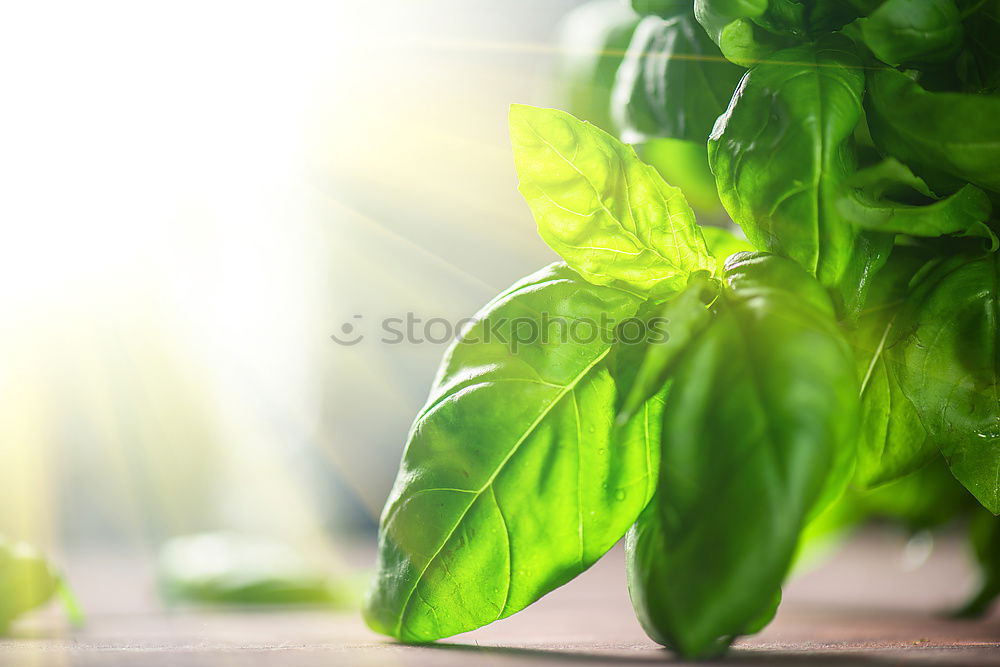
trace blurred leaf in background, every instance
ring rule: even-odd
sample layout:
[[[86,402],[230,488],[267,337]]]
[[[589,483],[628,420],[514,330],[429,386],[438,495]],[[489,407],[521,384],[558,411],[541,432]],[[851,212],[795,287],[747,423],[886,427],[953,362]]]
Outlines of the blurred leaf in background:
[[[560,89],[559,107],[566,109],[582,120],[586,120],[610,132],[614,131],[611,115],[611,97],[615,84],[616,74],[641,17],[619,0],[596,0],[583,4],[568,14],[559,27],[559,54],[558,71],[554,81]]]
[[[980,567],[980,579],[978,589],[962,607],[955,612],[955,616],[962,618],[977,618],[987,613],[1000,593],[1000,519],[989,512],[978,509],[970,521],[970,535],[974,555]]]
[[[81,624],[82,614],[76,602],[62,578],[40,552],[30,545],[23,542],[12,542],[0,536],[0,635],[7,635],[12,623],[24,614],[44,605],[57,595],[63,600],[67,613],[74,624]]]
[[[353,608],[359,606],[365,581],[359,578],[341,578],[324,569],[288,544],[238,533],[217,532],[176,537],[165,544],[160,553],[158,573],[161,593],[167,602],[187,602],[241,606],[264,605],[320,605],[335,608]]]
[[[682,189],[703,224],[726,224],[729,219],[722,207],[708,163],[705,142],[716,118],[724,109],[731,93],[721,96],[704,86],[708,74],[722,72],[723,87],[733,88],[744,70],[726,61],[697,26],[682,2],[634,2],[631,8],[616,0],[591,0],[569,13],[560,25],[556,69],[557,106],[632,144],[642,160],[656,168],[667,182]],[[686,111],[683,125],[661,127],[650,109],[664,101]],[[658,14],[643,18],[640,14]]]
[[[634,146],[641,160],[653,166],[667,182],[682,190],[703,225],[726,225],[742,237],[742,232],[731,223],[720,201],[715,183],[715,179],[709,167],[705,144],[674,138],[651,138]]]

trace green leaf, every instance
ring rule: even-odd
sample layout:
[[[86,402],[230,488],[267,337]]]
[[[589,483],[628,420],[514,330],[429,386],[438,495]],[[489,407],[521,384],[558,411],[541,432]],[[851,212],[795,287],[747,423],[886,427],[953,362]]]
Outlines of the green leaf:
[[[836,321],[836,312],[829,293],[819,282],[804,277],[800,266],[786,259],[766,253],[749,252],[732,255],[727,259],[725,277],[731,291],[749,303],[775,303],[775,312],[781,311],[778,304],[784,302],[795,303],[800,317],[811,315],[816,317],[813,326],[828,333],[838,345],[843,341],[842,330],[837,327],[830,328],[830,323]],[[853,438],[849,444],[836,450],[835,464],[829,472],[827,485],[813,512],[818,513],[842,494],[844,488],[853,472],[856,456],[855,442]],[[851,409],[845,412],[846,426],[854,433],[857,420],[855,416],[856,396]],[[859,389],[854,373],[846,370],[832,377],[843,379],[851,375],[851,385],[857,393]],[[841,386],[832,388],[838,392],[845,388]]]
[[[913,279],[912,292],[899,316],[901,329],[899,374],[900,386],[913,403],[930,438],[939,446],[956,478],[991,512],[1000,514],[1000,330],[1000,288],[996,253],[983,256],[953,256],[932,263]]]
[[[627,423],[640,411],[649,399],[661,392],[668,378],[672,367],[691,343],[711,323],[711,312],[707,306],[718,296],[718,283],[704,275],[695,276],[686,289],[662,305],[657,314],[658,319],[665,324],[667,336],[663,339],[649,344],[644,349],[633,380],[629,386],[619,382],[619,388],[626,397],[618,419],[619,423]]]
[[[915,170],[937,191],[955,190],[965,181],[993,192],[1000,192],[1000,122],[1000,97],[948,92],[929,92],[904,74],[891,70],[875,70],[868,73],[867,118],[872,137],[880,151],[894,156]]]
[[[729,288],[714,320],[685,354],[673,375],[664,411],[663,444],[655,512],[645,512],[626,542],[630,587],[637,613],[648,634],[684,657],[708,657],[720,653],[738,635],[753,631],[768,617],[806,521],[841,491],[850,475],[858,412],[858,390],[850,350],[834,321],[832,303],[815,301],[824,290],[796,265],[782,258],[749,254],[731,259],[727,276]]]
[[[901,360],[899,352],[897,316],[899,308],[906,298],[909,281],[927,260],[926,254],[901,247],[896,249],[881,272],[869,297],[868,304],[851,336],[861,380],[862,428],[860,434],[855,479],[861,487],[873,487],[904,476],[920,468],[938,454],[938,447],[927,435],[913,404],[903,391],[899,377]]]
[[[61,579],[45,558],[34,548],[22,542],[12,542],[0,537],[0,635],[7,634],[10,624],[23,614],[43,605],[51,599],[61,584]]]
[[[774,34],[760,24],[769,22],[764,17],[769,8],[769,0],[694,0],[694,10],[696,18],[727,59],[737,64],[748,67],[755,65],[775,51],[791,45],[793,41],[786,36]]]
[[[673,546],[664,535],[664,524],[659,515],[660,509],[658,499],[655,495],[627,534],[625,540],[626,571],[629,595],[638,620],[648,636],[655,641],[674,650],[681,656],[690,655],[667,629],[674,625],[670,606],[663,603],[664,591],[670,591],[675,588],[674,573],[662,565],[664,554],[669,553]],[[742,634],[754,634],[760,631],[773,620],[781,600],[780,587],[769,603],[761,607],[758,616],[747,624]],[[707,643],[698,656],[720,655],[726,651],[733,637],[721,636]]]
[[[693,214],[681,191],[665,183],[654,168],[639,161],[634,150],[589,123],[582,122],[561,111],[512,104],[510,112],[510,127],[521,191],[532,210],[542,238],[584,278],[597,285],[613,285],[645,294],[664,295],[682,288],[691,272],[715,268]]]
[[[234,533],[202,533],[173,538],[161,548],[158,565],[158,582],[161,593],[169,602],[191,602],[224,605],[321,605],[335,607],[356,607],[360,597],[354,582],[337,579],[324,569],[313,564],[289,545],[271,540]]]
[[[963,34],[960,14],[953,0],[886,0],[867,17],[859,20],[860,32],[865,45],[882,61],[894,66],[910,63],[940,62],[954,57],[961,46]]]
[[[757,296],[765,298],[773,298],[776,293],[780,299],[788,298],[788,294],[793,294],[795,299],[808,306],[808,310],[815,310],[834,317],[834,309],[828,292],[817,280],[803,279],[801,267],[780,257],[761,252],[741,252],[729,257],[725,263],[726,279],[730,286],[745,298]]]
[[[630,5],[635,12],[641,15],[655,15],[666,18],[669,18],[679,14],[689,12],[692,6],[690,0],[630,0]]]
[[[666,20],[657,16],[646,17],[637,27],[618,73],[612,100],[612,110],[622,137],[626,142],[634,143],[657,137],[675,138],[704,143],[717,117],[725,108],[744,70],[726,60],[691,14],[679,14]]]
[[[835,31],[858,16],[860,8],[855,3],[837,0],[695,0],[694,9],[696,17],[727,58],[734,62],[748,67],[774,59],[781,59],[774,52],[799,44],[806,43],[821,35]]]
[[[709,157],[723,204],[754,246],[794,259],[828,287],[839,290],[849,312],[860,306],[866,279],[882,264],[892,242],[891,235],[864,233],[838,213],[836,203],[842,182],[854,171],[853,133],[860,119],[864,76],[848,39],[826,38],[813,45],[797,47],[776,53],[773,60],[753,67],[743,79],[725,114],[720,117],[709,140]]]
[[[626,291],[589,284],[563,265],[554,265],[516,284],[484,308],[476,324],[447,353],[427,404],[413,425],[398,476],[382,516],[377,576],[365,610],[371,628],[406,641],[427,641],[470,630],[516,612],[586,569],[619,540],[650,498],[655,486],[661,402],[648,402],[643,413],[623,428],[615,428],[616,389],[606,363],[612,344],[607,328],[635,315],[642,301]],[[522,332],[535,326],[534,343]],[[549,343],[540,342],[542,330],[549,332]]]
[[[967,184],[951,195],[938,199],[924,181],[913,174],[911,170],[893,157],[882,162],[858,171],[844,182],[841,195],[837,201],[838,210],[843,217],[866,229],[889,233],[899,233],[922,237],[935,237],[949,235],[980,237],[986,239],[990,250],[998,248],[998,238],[987,225],[992,209],[989,197],[979,188]]]

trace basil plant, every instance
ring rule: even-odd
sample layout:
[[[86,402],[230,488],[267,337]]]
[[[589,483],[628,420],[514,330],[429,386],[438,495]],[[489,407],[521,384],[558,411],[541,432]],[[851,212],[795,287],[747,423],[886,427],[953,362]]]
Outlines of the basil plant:
[[[487,304],[446,353],[427,401],[415,420],[381,521],[376,575],[364,613],[371,628],[405,642],[428,642],[474,629],[514,614],[586,570],[624,536],[629,594],[646,634],[685,658],[722,655],[737,637],[759,631],[775,616],[788,572],[816,527],[886,515],[915,529],[968,520],[984,584],[964,612],[982,612],[1000,590],[1000,523],[1000,285],[994,205],[1000,201],[999,3],[993,2],[881,0],[633,0],[628,48],[603,54],[595,98],[580,103],[600,127],[558,110],[512,105],[509,124],[519,185],[544,241],[563,259],[518,281]],[[681,154],[691,167],[679,181],[708,177],[723,216],[700,226],[684,192],[664,180]],[[608,68],[618,70],[608,96]]]

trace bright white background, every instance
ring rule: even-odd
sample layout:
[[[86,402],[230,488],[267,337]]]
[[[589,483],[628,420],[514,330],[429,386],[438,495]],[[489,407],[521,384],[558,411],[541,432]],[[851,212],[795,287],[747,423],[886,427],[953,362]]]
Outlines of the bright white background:
[[[551,103],[552,42],[557,19],[575,2],[402,0],[351,2],[6,2],[0,12],[0,474],[0,532],[55,548],[68,541],[148,542],[186,531],[227,526],[304,539],[371,524],[390,484],[410,420],[424,399],[442,346],[334,345],[328,336],[359,313],[365,323],[407,312],[456,319],[470,315],[495,292],[550,260],[518,195],[505,130],[509,102]]]

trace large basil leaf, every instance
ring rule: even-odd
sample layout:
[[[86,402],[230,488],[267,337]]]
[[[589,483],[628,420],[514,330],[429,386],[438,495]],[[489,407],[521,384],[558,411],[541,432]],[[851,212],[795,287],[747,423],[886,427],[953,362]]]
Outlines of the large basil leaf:
[[[720,117],[709,140],[709,157],[723,204],[754,246],[794,259],[828,287],[841,289],[848,310],[855,309],[864,296],[853,293],[881,265],[891,243],[891,235],[863,233],[838,213],[836,203],[842,182],[854,169],[852,136],[860,118],[864,75],[847,39],[829,38],[812,45],[791,48],[774,55],[773,61],[759,64],[744,76],[725,114]]]
[[[633,144],[654,137],[670,137],[705,143],[717,117],[726,107],[744,69],[724,60],[716,46],[689,13],[683,13],[666,20],[657,16],[647,16],[637,27],[618,73],[612,100],[612,111],[623,140]]]
[[[775,595],[787,571],[804,523],[844,487],[850,474],[858,414],[858,390],[851,353],[834,320],[832,304],[815,281],[786,258],[749,254],[732,257],[726,273],[729,287],[715,320],[686,351],[673,376],[664,412],[663,441],[655,514],[644,514],[626,542],[633,603],[650,636],[688,658],[719,654],[735,636],[757,629],[772,608]],[[651,529],[647,521],[660,522]]]
[[[586,569],[622,536],[652,495],[655,483],[660,403],[651,401],[630,425],[615,428],[616,389],[605,362],[612,345],[604,328],[635,315],[641,300],[619,289],[589,285],[564,265],[554,265],[520,282],[485,307],[474,326],[447,353],[427,403],[413,425],[396,481],[381,520],[377,576],[365,610],[371,628],[407,641],[427,641],[470,630],[516,612]],[[532,326],[538,338],[528,341]]]
[[[1000,342],[1000,280],[997,254],[990,254],[980,257],[954,256],[932,264],[915,277],[907,304],[900,314],[900,328],[904,335],[899,343],[902,362],[899,366],[900,385],[915,406],[930,437],[941,449],[954,475],[984,506],[995,514],[1000,513]]]
[[[825,330],[840,344],[843,340],[841,330],[836,327],[830,328],[830,323],[835,321],[836,312],[828,291],[816,281],[804,277],[800,266],[786,259],[766,253],[746,252],[733,255],[727,259],[725,278],[732,292],[748,303],[762,302],[775,304],[775,313],[780,310],[778,304],[788,299],[798,304],[800,316],[815,315],[814,326],[819,330]],[[834,463],[829,472],[825,488],[815,505],[814,514],[820,511],[841,495],[854,470],[856,455],[855,443],[853,439],[848,445],[837,448]],[[845,411],[845,425],[852,433],[856,431],[855,399],[850,410]],[[851,371],[846,371],[832,377],[835,384],[850,375],[852,387],[858,389],[856,378]]]
[[[963,34],[960,15],[954,0],[886,0],[867,17],[859,20],[860,33],[866,46],[882,61],[894,66],[907,63],[936,62],[952,58],[961,46]]]
[[[590,283],[612,285],[659,296],[682,288],[691,272],[715,268],[691,209],[680,190],[665,183],[654,168],[640,161],[633,149],[603,131],[564,112],[513,104],[510,111],[510,128],[521,191],[534,214],[541,237]]]
[[[859,439],[855,478],[861,487],[873,487],[906,475],[921,467],[938,454],[937,444],[928,437],[913,404],[902,390],[899,377],[901,362],[897,317],[899,308],[906,298],[909,281],[927,260],[926,254],[904,247],[898,247],[881,272],[869,297],[867,306],[850,338],[854,346],[861,383],[862,426]]]
[[[610,113],[610,102],[617,71],[639,20],[638,16],[618,0],[596,0],[581,5],[568,14],[560,25],[558,38],[559,50],[556,61],[558,94],[562,106],[578,117],[609,131],[613,128]]]
[[[890,233],[899,233],[923,237],[934,237],[947,235],[974,236],[986,239],[991,249],[997,249],[997,237],[987,225],[993,207],[987,194],[975,186],[967,184],[949,196],[939,198],[907,167],[892,157],[876,164],[858,171],[843,182],[843,192],[837,200],[837,209],[843,217],[866,229]]]
[[[893,70],[874,70],[868,72],[867,118],[872,137],[881,151],[893,155],[923,176],[936,191],[957,189],[964,180],[994,192],[1000,192],[1000,125],[1000,97],[948,92],[928,92],[904,74]],[[940,176],[941,171],[951,176],[950,182]]]

